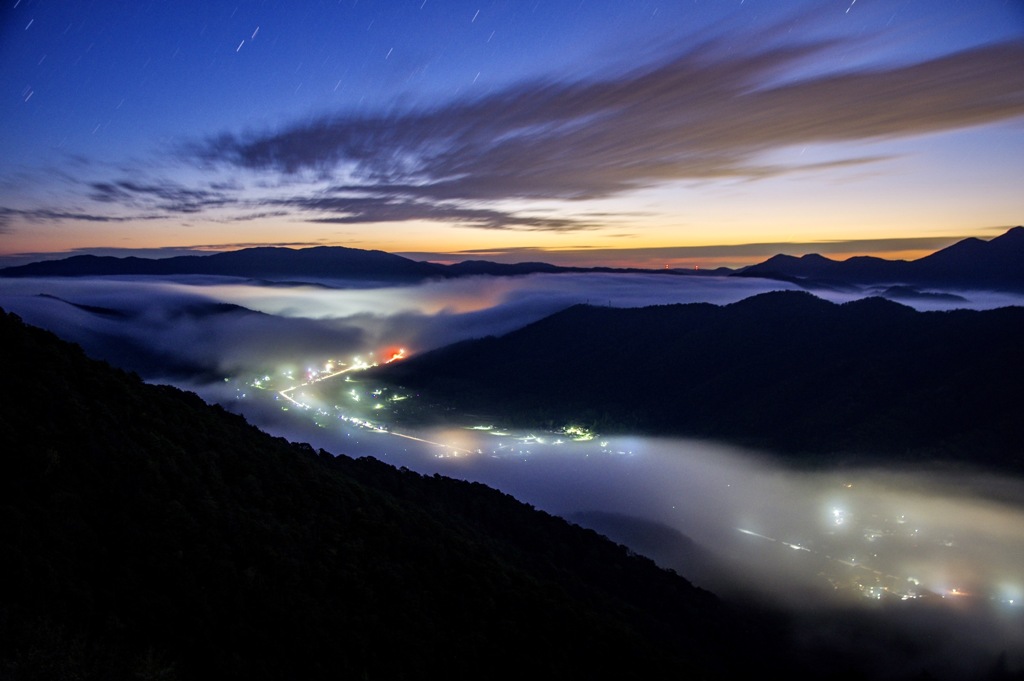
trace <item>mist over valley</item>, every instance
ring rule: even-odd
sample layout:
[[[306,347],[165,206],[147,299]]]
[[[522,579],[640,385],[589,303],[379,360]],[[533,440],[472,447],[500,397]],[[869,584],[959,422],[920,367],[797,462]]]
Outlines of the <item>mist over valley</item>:
[[[644,436],[642,432],[606,432],[564,412],[530,426],[519,419],[503,419],[499,402],[452,409],[426,385],[404,390],[399,376],[431,351],[489,336],[515,337],[514,332],[575,305],[610,316],[644,306],[710,303],[722,310],[772,291],[789,291],[794,300],[814,300],[795,283],[736,277],[678,277],[633,273],[578,273],[444,279],[394,286],[316,282],[276,284],[219,276],[39,278],[3,279],[0,306],[83,346],[89,354],[137,372],[151,382],[170,382],[239,413],[265,431],[338,454],[369,456],[409,470],[486,483],[536,507],[595,529],[724,598],[784,614],[806,654],[856,662],[875,676],[907,677],[925,669],[941,678],[967,678],[1003,658],[1012,670],[1024,665],[1024,531],[1024,483],[992,457],[906,458],[877,455],[837,460],[830,449],[805,450],[796,458],[719,441]],[[921,310],[974,308],[978,313],[1024,302],[1016,294],[956,289],[917,301]],[[816,290],[816,308],[854,302],[871,294]],[[764,334],[799,332],[790,321],[773,330],[768,313]],[[608,359],[628,375],[629,357]],[[551,355],[574,348],[571,335]],[[651,338],[636,325],[638,348]],[[1017,365],[1006,367],[1007,377],[1020,376]],[[769,391],[751,398],[772,401]],[[496,368],[508,358],[492,355]],[[672,352],[659,344],[648,352]]]

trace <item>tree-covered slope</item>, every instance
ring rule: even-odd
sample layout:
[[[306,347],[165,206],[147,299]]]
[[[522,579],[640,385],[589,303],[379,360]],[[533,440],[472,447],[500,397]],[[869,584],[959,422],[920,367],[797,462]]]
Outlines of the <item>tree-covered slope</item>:
[[[6,313],[0,315],[0,343],[5,361],[0,402],[0,565],[0,679],[236,678],[259,679],[484,677],[593,678],[613,673],[634,678],[728,677],[749,668],[770,667],[771,637],[691,584],[595,534],[534,509],[486,486],[398,470],[371,459],[338,458],[261,433],[241,419],[174,388],[151,385],[86,357],[79,349]],[[731,655],[738,639],[749,655]]]
[[[380,369],[378,376],[477,413],[484,411],[514,421],[555,426],[579,421],[605,431],[655,432],[717,438],[793,453],[879,455],[909,458],[932,457],[973,461],[1016,470],[1024,470],[1024,418],[1024,308],[977,311],[921,312],[877,297],[838,305],[802,292],[776,292],[753,297],[731,305],[691,304],[628,309],[575,306],[503,337],[462,343]]]

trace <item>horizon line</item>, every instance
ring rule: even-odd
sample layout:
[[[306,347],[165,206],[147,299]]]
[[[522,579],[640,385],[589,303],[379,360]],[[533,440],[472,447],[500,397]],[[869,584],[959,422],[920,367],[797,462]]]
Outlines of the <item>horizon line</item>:
[[[604,267],[649,269],[740,268],[756,264],[777,255],[803,256],[816,255],[842,260],[859,256],[876,257],[889,260],[911,260],[926,256],[960,241],[971,238],[995,238],[1015,227],[1002,226],[979,229],[985,235],[969,234],[949,236],[904,237],[811,241],[778,241],[732,244],[717,244],[682,246],[548,248],[544,247],[505,247],[440,251],[390,250],[359,245],[312,242],[261,242],[130,248],[103,246],[81,247],[63,251],[0,254],[0,268],[83,255],[161,259],[183,256],[202,256],[261,247],[301,249],[331,246],[383,251],[413,260],[443,264],[451,264],[472,260],[483,260],[503,264],[538,262],[565,267]]]

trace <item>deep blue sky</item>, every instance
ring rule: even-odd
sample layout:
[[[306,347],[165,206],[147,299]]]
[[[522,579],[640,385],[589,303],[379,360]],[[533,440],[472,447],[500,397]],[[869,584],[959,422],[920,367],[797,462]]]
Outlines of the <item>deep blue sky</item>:
[[[878,239],[904,239],[891,252],[927,248],[962,235],[992,235],[1023,220],[1019,188],[1024,180],[1024,8],[1020,0],[851,2],[683,1],[451,2],[344,0],[340,2],[160,2],[3,0],[0,45],[0,254],[95,248],[227,248],[251,244],[336,244],[400,251],[538,255],[532,249],[566,250],[685,247],[758,243],[857,242],[866,251],[885,249]]]

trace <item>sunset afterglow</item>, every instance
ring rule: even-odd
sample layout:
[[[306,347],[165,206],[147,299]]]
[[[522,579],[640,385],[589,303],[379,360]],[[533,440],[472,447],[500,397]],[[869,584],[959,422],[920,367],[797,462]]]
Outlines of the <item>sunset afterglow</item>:
[[[79,5],[23,0],[7,9],[1,30],[4,137],[0,144],[0,256],[85,252],[159,256],[263,246],[345,245],[447,262],[475,258],[660,268],[750,264],[778,252],[914,258],[968,236],[990,238],[1021,222],[1019,190],[1024,171],[1024,10],[1019,2],[728,2],[682,3],[554,2],[531,7],[453,3],[356,3],[298,10],[289,4]]]

